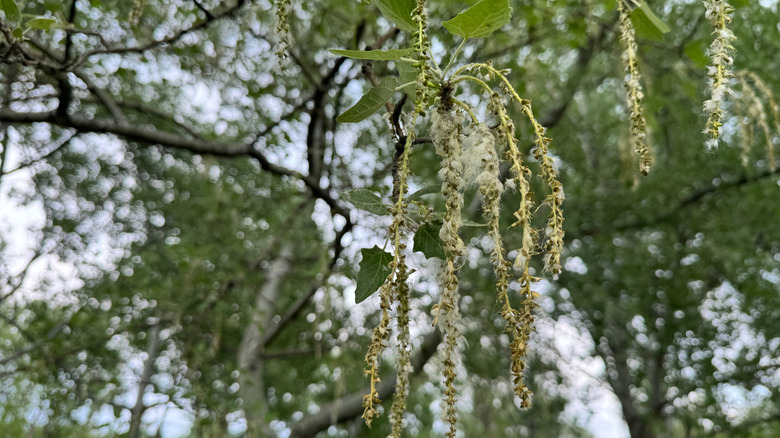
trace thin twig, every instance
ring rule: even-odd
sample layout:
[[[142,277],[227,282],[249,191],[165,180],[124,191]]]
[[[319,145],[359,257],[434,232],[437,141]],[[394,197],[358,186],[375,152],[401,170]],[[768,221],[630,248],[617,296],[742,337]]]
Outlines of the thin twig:
[[[66,140],[62,142],[49,151],[38,157],[31,159],[4,173],[3,175],[9,175],[13,173],[21,170],[31,166],[37,163],[47,159],[52,155],[70,144],[72,140],[76,138],[80,133],[76,132],[69,136]]]

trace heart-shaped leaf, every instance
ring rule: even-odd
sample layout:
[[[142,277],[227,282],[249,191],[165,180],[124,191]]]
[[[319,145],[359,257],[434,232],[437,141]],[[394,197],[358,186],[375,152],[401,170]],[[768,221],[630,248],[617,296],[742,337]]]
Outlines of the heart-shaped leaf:
[[[360,303],[375,293],[386,280],[391,272],[389,265],[393,259],[392,255],[384,251],[376,245],[372,248],[365,248],[361,250],[362,259],[359,264],[360,270],[357,276],[357,284],[355,294],[356,303]]]

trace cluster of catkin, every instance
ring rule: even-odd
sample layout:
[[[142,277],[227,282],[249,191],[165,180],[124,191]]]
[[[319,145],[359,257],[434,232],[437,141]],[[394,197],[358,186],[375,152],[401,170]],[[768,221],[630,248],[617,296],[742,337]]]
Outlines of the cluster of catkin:
[[[391,209],[392,223],[389,228],[389,234],[394,250],[393,259],[389,266],[391,272],[379,290],[381,315],[380,324],[372,331],[372,340],[365,357],[366,367],[364,371],[370,382],[370,392],[363,396],[364,419],[369,427],[372,421],[379,413],[377,408],[380,401],[378,393],[380,359],[390,337],[390,313],[394,304],[397,304],[396,314],[398,359],[397,364],[397,377],[393,403],[390,411],[391,437],[400,438],[404,429],[404,415],[409,388],[409,377],[412,370],[409,319],[409,288],[407,280],[410,272],[406,264],[406,232],[409,228],[408,224],[406,194],[408,188],[409,164],[410,153],[416,134],[414,129],[410,129],[405,138],[397,140],[403,143],[403,151],[396,159],[393,185],[394,203]],[[408,126],[414,127],[418,118],[424,114],[428,95],[427,86],[429,79],[429,57],[430,43],[427,36],[427,12],[424,6],[425,0],[417,0],[412,17],[418,29],[412,35],[414,52],[418,68],[416,90],[415,107],[408,121]]]
[[[464,249],[458,230],[462,222],[463,191],[467,186],[475,185],[481,198],[483,209],[482,214],[487,223],[498,298],[507,331],[511,336],[510,348],[515,392],[524,407],[530,407],[532,393],[525,384],[527,346],[534,324],[535,299],[539,296],[530,288],[539,279],[533,276],[530,264],[533,256],[543,252],[545,269],[555,275],[561,271],[560,256],[563,244],[562,211],[563,192],[548,146],[550,140],[545,134],[545,130],[534,118],[530,101],[518,97],[501,72],[486,64],[472,66],[474,70],[483,72],[488,79],[501,79],[504,93],[490,91],[488,109],[499,121],[494,129],[475,119],[465,126],[465,118],[455,111],[445,92],[440,98],[438,108],[432,117],[433,142],[441,159],[440,177],[446,210],[440,236],[447,257],[443,264],[440,280],[440,302],[433,308],[434,317],[444,334],[444,419],[450,426],[448,436],[455,436],[456,402],[454,382],[460,353],[459,344],[461,340],[457,273]],[[551,190],[544,202],[550,212],[545,230],[532,228],[532,218],[535,212],[530,184],[531,171],[525,164],[515,137],[515,128],[504,101],[505,94],[521,103],[521,113],[529,120],[534,132],[534,156],[541,171],[540,175]],[[516,220],[513,225],[523,233],[514,264],[507,260],[500,225],[501,199],[507,188],[518,190],[521,202],[514,214]],[[519,272],[520,306],[513,306],[509,293],[509,286],[515,271]],[[512,175],[504,185],[500,172],[501,150],[511,166]],[[479,83],[486,84],[481,80],[472,78]]]
[[[439,326],[444,336],[444,372],[445,393],[444,419],[449,425],[448,437],[455,437],[457,417],[455,380],[457,376],[456,369],[460,356],[459,343],[461,339],[458,284],[457,271],[465,246],[459,235],[459,230],[462,224],[463,192],[464,188],[461,138],[461,126],[463,117],[454,113],[449,105],[443,104],[438,110],[433,112],[431,128],[436,152],[441,158],[441,169],[438,174],[442,182],[441,193],[445,199],[446,211],[439,236],[446,256],[440,275],[439,302],[433,308],[434,320]]]
[[[749,155],[754,139],[754,126],[758,127],[763,135],[766,149],[766,157],[769,168],[773,170],[776,166],[775,147],[772,135],[780,135],[780,108],[770,87],[755,72],[743,70],[735,74],[740,86],[740,92],[734,103],[735,113],[738,118],[741,131],[740,139],[742,148],[742,164],[748,167]],[[765,105],[770,109],[768,115]]]
[[[639,169],[642,174],[648,175],[652,161],[646,130],[647,124],[643,112],[642,102],[643,96],[642,87],[640,81],[641,77],[638,65],[638,52],[633,25],[630,18],[629,13],[623,0],[617,0],[620,23],[620,39],[623,47],[622,60],[626,76],[625,85],[627,102],[629,110],[630,129],[635,152],[639,157]]]
[[[712,25],[714,38],[709,49],[711,64],[708,68],[708,89],[711,97],[703,103],[703,109],[708,121],[703,132],[710,137],[705,143],[708,149],[716,149],[718,145],[724,118],[724,112],[723,107],[725,99],[731,94],[730,81],[734,76],[731,69],[733,64],[733,43],[737,38],[727,26],[731,19],[731,13],[735,10],[728,2],[720,0],[704,0],[705,9],[705,17]]]
[[[288,52],[293,43],[289,21],[291,6],[291,0],[276,0],[276,23],[274,28],[275,46],[275,51],[280,67],[284,68],[288,62]]]

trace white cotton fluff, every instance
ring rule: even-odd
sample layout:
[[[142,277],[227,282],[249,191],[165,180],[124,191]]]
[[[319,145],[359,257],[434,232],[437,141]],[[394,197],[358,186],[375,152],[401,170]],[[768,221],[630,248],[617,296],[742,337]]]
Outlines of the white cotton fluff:
[[[462,253],[465,247],[459,236],[458,231],[462,225],[461,212],[463,204],[463,191],[464,187],[463,174],[463,165],[461,159],[462,151],[460,129],[464,117],[450,111],[434,111],[432,115],[432,126],[433,140],[436,152],[442,158],[441,169],[438,174],[442,182],[441,192],[447,201],[447,213],[439,234],[444,248],[445,252],[458,256]]]
[[[477,184],[483,197],[499,199],[505,188],[500,180],[499,158],[496,149],[496,142],[495,138],[486,124],[480,123],[475,125],[471,125],[463,141],[463,152],[461,160],[464,168],[464,179],[468,185]],[[491,201],[491,215],[498,216],[499,203]]]

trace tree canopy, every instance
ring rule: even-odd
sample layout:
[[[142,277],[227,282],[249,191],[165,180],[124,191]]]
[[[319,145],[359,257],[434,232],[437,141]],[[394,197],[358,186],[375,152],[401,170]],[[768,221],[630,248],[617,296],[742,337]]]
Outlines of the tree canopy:
[[[780,226],[780,167],[775,159],[780,143],[780,7],[776,0],[525,0],[317,0],[0,0],[0,429],[5,436],[385,437],[415,436],[620,437],[768,437],[780,435]]]

